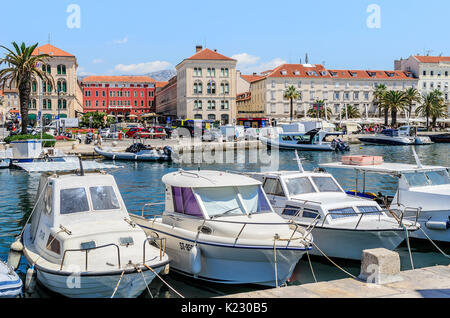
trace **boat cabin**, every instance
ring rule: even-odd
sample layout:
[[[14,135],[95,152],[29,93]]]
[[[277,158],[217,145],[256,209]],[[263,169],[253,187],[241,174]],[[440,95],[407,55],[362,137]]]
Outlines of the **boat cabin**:
[[[364,218],[371,217],[377,217],[384,214],[380,206],[374,201],[355,197],[347,194],[338,183],[332,175],[326,173],[312,172],[281,171],[277,172],[257,173],[247,173],[247,174],[263,183],[263,188],[269,199],[275,211],[287,219],[293,219],[302,224],[309,224],[316,220],[320,220],[320,223],[329,224],[334,224],[358,220],[362,214],[369,214]]]
[[[39,186],[37,202],[32,217],[28,240],[34,245],[35,252],[51,262],[58,264],[80,264],[80,251],[89,250],[89,258],[98,263],[101,259],[104,266],[108,262],[117,266],[118,252],[120,246],[120,255],[125,259],[128,253],[127,248],[136,245],[142,252],[142,245],[145,239],[144,232],[132,224],[125,205],[114,178],[110,175],[99,173],[86,173],[86,175],[64,174],[56,175],[46,174],[42,175]],[[83,267],[86,265],[81,261]],[[125,251],[121,248],[125,246]]]

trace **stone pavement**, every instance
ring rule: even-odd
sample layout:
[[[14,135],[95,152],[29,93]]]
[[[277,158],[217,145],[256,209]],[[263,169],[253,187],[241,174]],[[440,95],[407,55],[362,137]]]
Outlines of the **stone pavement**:
[[[368,284],[351,278],[332,281],[309,284],[257,291],[226,296],[225,298],[450,298],[450,266],[436,266],[432,267],[401,272],[400,276],[402,280],[397,282],[381,285]]]

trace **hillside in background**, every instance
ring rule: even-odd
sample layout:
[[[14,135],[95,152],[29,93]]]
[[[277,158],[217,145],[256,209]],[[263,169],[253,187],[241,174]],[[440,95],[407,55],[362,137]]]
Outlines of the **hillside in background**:
[[[144,76],[148,76],[154,79],[159,82],[169,81],[172,77],[176,75],[176,70],[171,69],[169,70],[164,70],[156,72],[149,73],[147,74],[143,74]],[[88,76],[78,76],[78,80],[81,81]]]

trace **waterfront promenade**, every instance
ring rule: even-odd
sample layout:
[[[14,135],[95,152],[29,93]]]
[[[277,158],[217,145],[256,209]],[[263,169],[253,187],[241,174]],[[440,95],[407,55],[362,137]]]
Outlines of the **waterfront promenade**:
[[[225,298],[450,298],[450,266],[436,266],[400,272],[399,276],[401,280],[396,282],[382,285],[375,285],[366,283],[352,278],[294,286],[243,293],[226,296]]]

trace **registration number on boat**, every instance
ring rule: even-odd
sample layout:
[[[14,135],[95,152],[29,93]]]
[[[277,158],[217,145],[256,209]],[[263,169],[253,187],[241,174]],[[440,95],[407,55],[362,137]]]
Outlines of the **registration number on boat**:
[[[190,244],[185,244],[187,243],[180,242],[179,245],[180,245],[180,249],[183,251],[187,251],[190,252],[194,246]]]

